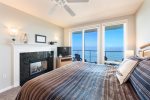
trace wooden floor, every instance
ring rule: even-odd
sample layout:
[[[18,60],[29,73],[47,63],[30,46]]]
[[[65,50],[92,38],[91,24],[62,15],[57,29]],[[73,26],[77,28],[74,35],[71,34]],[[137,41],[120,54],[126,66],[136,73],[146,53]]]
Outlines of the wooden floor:
[[[20,89],[20,87],[16,87],[16,88],[11,89],[2,93],[0,93],[0,100],[15,100],[16,96],[18,93]]]

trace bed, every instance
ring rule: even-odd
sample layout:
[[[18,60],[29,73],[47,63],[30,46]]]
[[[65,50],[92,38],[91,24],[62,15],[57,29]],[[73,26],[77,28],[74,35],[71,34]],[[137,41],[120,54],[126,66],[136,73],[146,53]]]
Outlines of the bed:
[[[112,66],[100,65],[92,64],[88,63],[76,62],[73,63],[57,69],[35,78],[29,81],[22,86],[22,88],[18,94],[18,95],[15,100],[141,100],[139,99],[145,100],[149,100],[150,98],[150,60],[148,59],[142,59],[142,60],[135,57],[131,58],[132,59],[137,60],[140,62],[139,63],[131,75],[131,76],[128,81],[124,84],[120,85],[115,73],[116,73],[116,68]]]

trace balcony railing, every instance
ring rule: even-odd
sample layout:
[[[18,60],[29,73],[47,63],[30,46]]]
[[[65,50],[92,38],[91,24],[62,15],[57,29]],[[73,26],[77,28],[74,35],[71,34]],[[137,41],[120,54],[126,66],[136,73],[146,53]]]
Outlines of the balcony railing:
[[[123,58],[123,52],[125,51],[105,51],[105,60],[110,61],[121,61]],[[97,63],[97,50],[84,50],[85,55],[84,56],[84,60],[87,62],[93,63]],[[73,50],[72,52],[72,56],[75,57],[75,54],[79,54],[82,60],[82,50]]]

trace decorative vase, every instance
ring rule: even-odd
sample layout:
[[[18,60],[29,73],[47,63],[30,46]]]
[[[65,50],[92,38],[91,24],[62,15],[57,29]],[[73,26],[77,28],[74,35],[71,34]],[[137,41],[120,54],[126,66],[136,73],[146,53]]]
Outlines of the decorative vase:
[[[26,32],[24,35],[23,41],[25,44],[28,43],[28,37]]]

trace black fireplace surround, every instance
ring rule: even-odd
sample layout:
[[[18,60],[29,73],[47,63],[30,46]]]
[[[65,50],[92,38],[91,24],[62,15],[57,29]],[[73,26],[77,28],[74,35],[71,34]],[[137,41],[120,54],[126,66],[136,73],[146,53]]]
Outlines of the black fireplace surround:
[[[54,52],[52,51],[45,51],[43,52],[34,52],[24,53],[20,53],[20,84],[21,86],[26,82],[31,79],[36,77],[40,75],[50,71],[53,70],[53,66]]]

